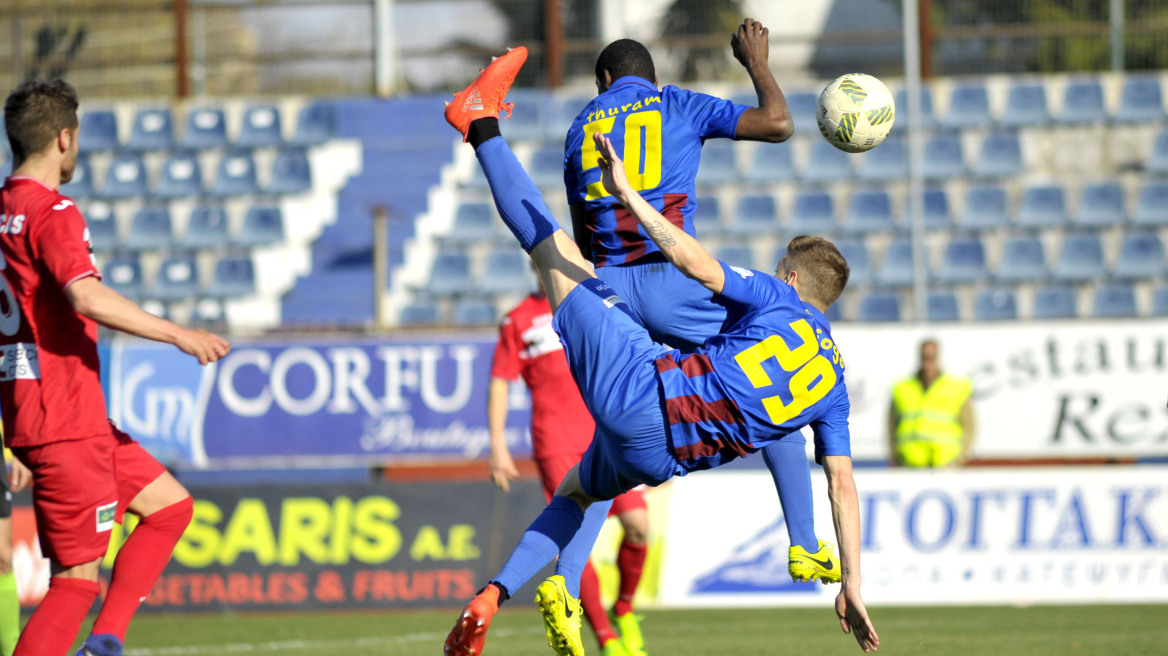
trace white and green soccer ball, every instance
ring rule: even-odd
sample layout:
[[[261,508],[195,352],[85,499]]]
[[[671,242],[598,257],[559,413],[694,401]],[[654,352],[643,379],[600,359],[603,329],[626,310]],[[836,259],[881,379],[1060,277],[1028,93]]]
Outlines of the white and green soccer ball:
[[[820,131],[830,144],[846,152],[855,153],[867,151],[883,142],[892,128],[895,118],[894,100],[888,88],[877,78],[864,74],[846,74],[831,82],[819,95],[816,110],[816,116]]]

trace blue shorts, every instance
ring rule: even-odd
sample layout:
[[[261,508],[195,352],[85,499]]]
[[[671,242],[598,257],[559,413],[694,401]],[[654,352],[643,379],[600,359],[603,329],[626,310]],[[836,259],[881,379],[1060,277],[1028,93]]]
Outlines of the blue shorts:
[[[659,254],[652,254],[634,264],[600,267],[596,269],[597,276],[615,290],[628,304],[636,317],[648,330],[653,339],[685,352],[691,352],[709,337],[719,332],[726,318],[726,309],[712,301],[713,293],[695,280],[688,278]]]
[[[677,474],[684,473],[670,451],[655,361],[667,351],[652,340],[614,291],[600,280],[589,279],[570,292],[556,310],[553,326],[561,338],[575,379],[587,406],[596,421],[596,435],[581,461],[579,473],[585,492],[596,499],[609,500],[640,484],[655,486]]]

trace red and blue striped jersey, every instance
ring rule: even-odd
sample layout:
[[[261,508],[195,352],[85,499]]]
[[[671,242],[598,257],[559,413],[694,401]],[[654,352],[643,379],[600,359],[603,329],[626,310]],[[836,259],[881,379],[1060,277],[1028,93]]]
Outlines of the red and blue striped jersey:
[[[628,264],[658,250],[634,217],[603,189],[593,133],[607,134],[622,152],[629,181],[651,205],[677,226],[694,236],[693,224],[695,185],[702,145],[707,138],[734,138],[739,118],[747,108],[723,99],[670,86],[658,90],[653,84],[639,77],[627,76],[616,80],[608,90],[591,101],[579,114],[568,131],[565,146],[564,175],[569,204],[583,203],[591,236],[593,259],[596,266]]]
[[[826,455],[850,455],[849,404],[844,378],[844,363],[831,335],[828,321],[817,309],[802,302],[792,287],[768,274],[725,265],[725,290],[713,299],[727,308],[727,319],[721,331],[688,356],[675,351],[657,360],[673,454],[687,471],[712,468],[755,451],[766,444],[810,425],[813,429],[817,463]]]

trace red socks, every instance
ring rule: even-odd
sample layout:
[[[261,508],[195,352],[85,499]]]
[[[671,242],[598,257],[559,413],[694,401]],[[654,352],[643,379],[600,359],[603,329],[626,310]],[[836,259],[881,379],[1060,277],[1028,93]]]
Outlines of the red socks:
[[[621,616],[633,611],[632,602],[641,579],[647,552],[647,544],[633,544],[626,540],[622,542],[618,553],[617,562],[620,575],[619,597],[613,608],[614,615]]]
[[[14,656],[65,656],[72,645],[83,620],[101,591],[98,582],[74,578],[52,577],[48,591],[37,607],[23,631],[15,649]]]
[[[615,639],[619,637],[613,629],[600,599],[599,580],[590,560],[586,565],[581,576],[580,591],[580,601],[585,616],[595,632],[599,643],[602,646],[610,640]]]
[[[163,571],[172,554],[174,548],[191,520],[193,512],[193,498],[187,497],[140,520],[121,548],[115,561],[108,592],[92,630],[93,634],[112,634],[124,641],[127,628],[134,614]]]

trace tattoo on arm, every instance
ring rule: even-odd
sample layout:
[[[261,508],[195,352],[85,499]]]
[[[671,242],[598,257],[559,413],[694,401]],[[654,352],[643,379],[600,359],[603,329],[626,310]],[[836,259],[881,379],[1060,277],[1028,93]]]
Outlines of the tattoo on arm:
[[[676,239],[669,234],[667,227],[659,220],[651,220],[644,222],[645,229],[650,235],[660,248],[665,249],[671,248],[677,244]]]

